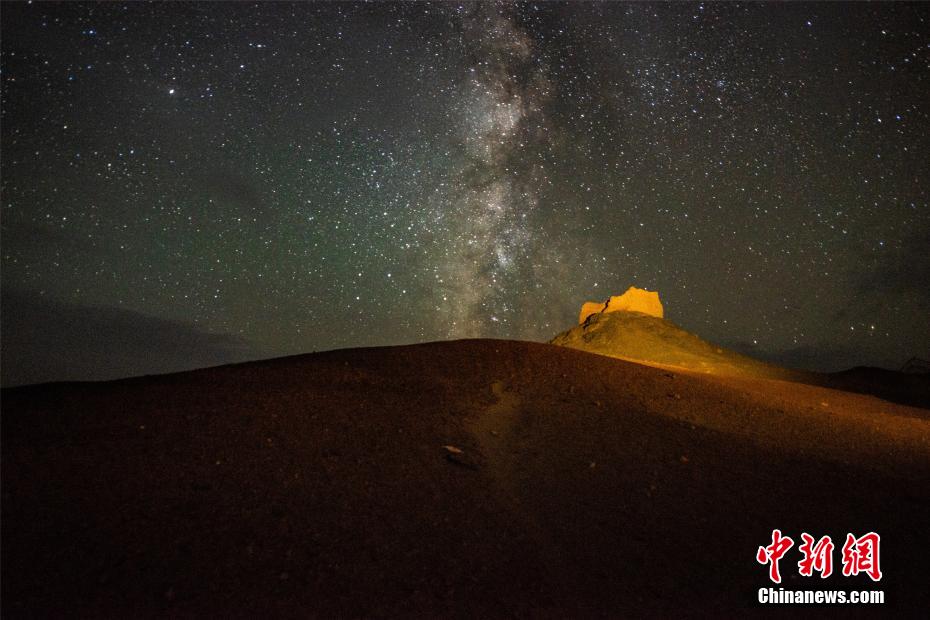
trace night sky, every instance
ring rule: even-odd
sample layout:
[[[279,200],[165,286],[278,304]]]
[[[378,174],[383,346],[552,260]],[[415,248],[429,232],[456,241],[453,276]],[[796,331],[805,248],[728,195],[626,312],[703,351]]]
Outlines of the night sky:
[[[329,349],[475,337],[546,340],[575,323],[581,302],[621,293],[632,285],[659,291],[669,320],[712,341],[782,363],[831,371],[860,363],[897,368],[911,356],[930,357],[930,114],[930,4],[536,4],[38,3],[2,4],[2,358],[4,384],[120,376]]]

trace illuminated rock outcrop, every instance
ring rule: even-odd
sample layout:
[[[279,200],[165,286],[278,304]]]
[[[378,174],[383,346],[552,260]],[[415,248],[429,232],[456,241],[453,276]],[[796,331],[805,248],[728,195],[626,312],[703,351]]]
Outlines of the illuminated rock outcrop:
[[[614,312],[618,311],[637,312],[660,318],[664,318],[664,311],[658,293],[634,287],[630,287],[626,292],[618,296],[612,296],[605,302],[587,302],[583,304],[579,317],[579,324],[583,324],[588,317],[593,314]]]
[[[602,303],[590,302],[584,305],[577,325],[557,335],[549,343],[561,346],[644,364],[670,367],[708,374],[769,378],[793,381],[809,380],[801,373],[771,365],[710,343],[663,318],[663,309],[657,293],[631,287],[627,292],[620,296],[615,296]]]

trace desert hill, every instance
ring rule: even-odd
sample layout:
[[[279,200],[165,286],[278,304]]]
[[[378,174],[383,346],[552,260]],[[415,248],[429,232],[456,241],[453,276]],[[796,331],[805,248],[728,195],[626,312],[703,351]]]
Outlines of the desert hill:
[[[708,342],[663,318],[663,310],[657,294],[631,287],[624,295],[610,298],[604,303],[587,302],[582,307],[579,324],[559,334],[549,342],[553,344],[634,362],[667,368],[713,375],[782,380],[874,395],[901,404],[930,408],[930,375],[905,373],[875,368],[859,367],[836,373],[821,373],[790,369],[767,363]],[[641,310],[628,310],[636,306]]]
[[[802,531],[842,539],[846,533],[880,532],[884,579],[875,585],[866,577],[800,578],[793,550],[782,563],[786,588],[884,589],[886,614],[913,615],[926,611],[930,509],[930,426],[926,411],[888,403],[874,397],[756,377],[711,375],[651,367],[551,345],[509,341],[471,340],[398,347],[347,350],[105,383],[54,384],[2,391],[2,604],[4,617],[270,617],[451,616],[455,617],[741,615],[758,611],[756,590],[771,585],[754,555],[776,527],[798,539]],[[875,610],[845,607],[844,614]]]
[[[550,343],[630,361],[645,362],[707,373],[795,380],[805,374],[765,363],[707,342],[665,319],[633,311],[615,311],[590,314],[584,322],[556,336]]]

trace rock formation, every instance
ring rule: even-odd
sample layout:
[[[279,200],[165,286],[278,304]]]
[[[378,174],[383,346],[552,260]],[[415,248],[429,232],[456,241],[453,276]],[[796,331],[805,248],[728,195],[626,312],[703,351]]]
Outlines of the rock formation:
[[[613,312],[617,311],[638,312],[660,318],[664,318],[664,312],[658,293],[634,287],[630,287],[626,292],[618,296],[612,296],[605,302],[587,302],[583,304],[579,317],[579,324],[583,324],[592,314]]]
[[[583,324],[584,322],[590,315],[599,313],[605,310],[608,304],[607,302],[585,302],[582,307],[579,317],[579,324]]]
[[[588,302],[583,305],[579,318],[579,324],[556,336],[549,343],[634,362],[676,368],[710,374],[741,376],[811,382],[806,374],[774,366],[710,343],[664,319],[664,312],[658,293],[631,287],[623,295],[610,297],[606,302]]]

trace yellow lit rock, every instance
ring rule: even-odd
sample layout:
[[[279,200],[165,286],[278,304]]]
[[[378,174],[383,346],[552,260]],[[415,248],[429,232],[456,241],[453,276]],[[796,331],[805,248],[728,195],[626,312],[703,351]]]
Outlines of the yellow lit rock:
[[[583,324],[590,315],[600,313],[606,313],[618,311],[637,312],[660,318],[664,318],[664,311],[658,293],[654,291],[649,291],[635,287],[630,287],[625,293],[619,296],[612,296],[605,302],[587,302],[583,304],[579,317],[579,324]]]
[[[585,319],[592,314],[601,313],[608,305],[604,302],[585,302],[582,307],[579,317],[579,324],[584,323]]]

